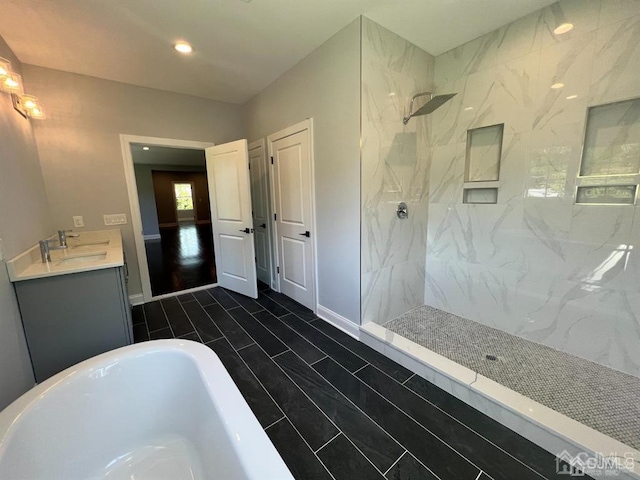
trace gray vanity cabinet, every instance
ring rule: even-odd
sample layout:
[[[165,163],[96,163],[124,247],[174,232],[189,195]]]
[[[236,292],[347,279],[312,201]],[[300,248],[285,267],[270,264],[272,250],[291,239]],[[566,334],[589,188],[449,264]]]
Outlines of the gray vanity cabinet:
[[[96,355],[133,343],[132,322],[126,287],[124,267],[111,267],[102,269],[21,281],[15,283],[19,305],[29,350],[37,383],[41,382],[66,368]]]

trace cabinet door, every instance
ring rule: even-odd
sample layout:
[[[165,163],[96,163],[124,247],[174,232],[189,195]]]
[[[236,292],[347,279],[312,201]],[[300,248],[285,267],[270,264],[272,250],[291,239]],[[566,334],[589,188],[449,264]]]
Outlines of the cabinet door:
[[[122,269],[110,268],[106,269],[17,282],[15,285],[26,336],[37,382],[41,382],[51,376],[77,363],[97,355],[129,344],[130,332],[124,327],[122,294]]]

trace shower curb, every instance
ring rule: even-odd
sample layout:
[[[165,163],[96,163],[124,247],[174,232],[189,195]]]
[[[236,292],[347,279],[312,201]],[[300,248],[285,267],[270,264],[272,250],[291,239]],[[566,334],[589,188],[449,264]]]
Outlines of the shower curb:
[[[573,456],[585,451],[591,456],[598,452],[607,455],[614,452],[620,455],[629,452],[633,455],[635,463],[633,472],[620,470],[614,478],[610,475],[591,475],[598,480],[612,479],[640,480],[640,452],[610,437],[524,396],[480,374],[374,323],[370,322],[360,326],[360,341],[366,344],[488,416],[546,450],[555,455],[565,452]]]

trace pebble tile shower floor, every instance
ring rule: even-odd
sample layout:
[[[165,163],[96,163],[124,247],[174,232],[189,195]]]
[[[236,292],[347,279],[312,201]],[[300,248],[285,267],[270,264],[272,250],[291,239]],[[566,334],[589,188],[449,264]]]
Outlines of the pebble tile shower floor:
[[[548,407],[628,445],[636,449],[640,448],[640,379],[580,358],[429,306],[422,306],[386,323],[385,328],[491,379]],[[497,356],[497,361],[487,361],[486,354]]]
[[[216,352],[295,478],[299,479],[398,480],[434,479],[449,480],[522,480],[567,477],[556,473],[556,457],[370,348],[318,318],[309,310],[285,296],[264,288],[255,300],[218,288],[211,289],[133,307],[135,342],[176,337],[202,342]]]

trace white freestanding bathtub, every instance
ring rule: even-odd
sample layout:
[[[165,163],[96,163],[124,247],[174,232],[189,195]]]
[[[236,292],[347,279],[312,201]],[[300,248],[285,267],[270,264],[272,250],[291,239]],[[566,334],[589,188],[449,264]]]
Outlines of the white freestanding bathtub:
[[[0,413],[0,479],[5,480],[202,480],[206,479],[289,480],[293,478],[217,356],[206,346],[191,341],[161,340],[121,348],[85,361],[52,377],[25,394]]]

